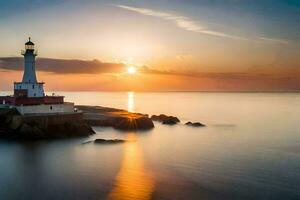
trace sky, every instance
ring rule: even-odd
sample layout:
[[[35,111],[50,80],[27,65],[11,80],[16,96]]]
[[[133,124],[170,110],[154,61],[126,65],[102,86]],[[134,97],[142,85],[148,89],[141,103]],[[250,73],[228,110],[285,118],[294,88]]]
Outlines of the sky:
[[[138,0],[112,0],[108,1],[96,0],[12,0],[8,1],[0,1],[0,39],[1,43],[0,60],[0,90],[12,90],[12,82],[22,80],[23,60],[20,52],[24,47],[24,43],[31,37],[38,52],[36,67],[39,81],[46,81],[46,89],[50,91],[58,90],[103,91],[291,91],[300,90],[300,1],[296,0]],[[128,68],[134,68],[137,73],[129,73]]]

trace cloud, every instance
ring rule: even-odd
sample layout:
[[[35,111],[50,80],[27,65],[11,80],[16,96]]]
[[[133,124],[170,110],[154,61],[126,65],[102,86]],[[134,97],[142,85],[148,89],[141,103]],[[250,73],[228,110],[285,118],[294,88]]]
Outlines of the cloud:
[[[102,62],[98,60],[86,60],[64,59],[40,58],[38,58],[36,64],[37,69],[41,71],[46,72],[61,74],[88,74],[111,73],[119,73],[124,71],[124,64],[118,63],[110,63]],[[17,71],[23,70],[23,58],[19,57],[2,57],[0,60],[0,69],[9,70],[19,70]]]
[[[93,75],[102,74],[113,74],[117,75],[122,74],[127,70],[125,70],[126,66],[121,63],[110,63],[102,62],[98,60],[80,60],[45,58],[38,58],[36,64],[37,70],[43,72],[47,72],[55,74],[89,74]],[[226,81],[235,80],[245,81],[266,80],[286,80],[290,78],[300,78],[300,73],[296,72],[292,74],[292,77],[281,75],[275,75],[269,72],[264,73],[250,72],[208,72],[188,71],[160,70],[147,66],[142,66],[137,69],[142,74],[164,75],[181,76],[195,78],[203,78],[217,80],[228,80]],[[19,57],[0,57],[0,70],[4,73],[8,71],[23,71],[23,58]]]
[[[135,7],[123,5],[113,5],[113,6],[127,10],[138,13],[143,15],[161,18],[162,19],[173,22],[178,27],[187,31],[195,32],[213,36],[220,37],[235,39],[246,40],[263,40],[268,42],[284,44],[288,44],[287,40],[269,37],[255,37],[251,39],[229,34],[222,32],[214,30],[212,30],[208,28],[203,25],[196,22],[190,18],[185,16],[177,15],[172,14],[167,12],[156,11],[151,9]]]
[[[288,41],[283,39],[274,38],[266,37],[259,37],[260,40],[263,40],[268,42],[277,43],[284,44],[288,44]]]
[[[166,20],[170,21],[177,25],[178,27],[187,31],[191,31],[193,32],[200,33],[213,36],[230,38],[235,39],[246,39],[241,37],[227,34],[222,32],[211,30],[204,26],[199,24],[193,20],[188,17],[184,16],[176,15],[166,12],[162,12],[144,8],[133,7],[129,6],[121,5],[113,5],[116,6],[116,7],[135,12],[144,15],[156,17]]]
[[[276,77],[275,75],[268,73],[263,73],[243,72],[195,72],[175,71],[162,71],[153,69],[146,66],[145,66],[138,71],[148,74],[171,75],[179,76],[183,76],[197,78],[203,78],[219,80],[239,80],[243,81],[248,80],[285,80],[289,78],[289,77],[277,75]]]

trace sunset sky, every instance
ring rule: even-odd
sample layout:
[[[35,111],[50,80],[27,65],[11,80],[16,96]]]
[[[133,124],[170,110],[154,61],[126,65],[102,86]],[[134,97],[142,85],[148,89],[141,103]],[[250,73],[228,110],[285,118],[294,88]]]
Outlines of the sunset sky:
[[[12,0],[8,1],[0,1],[0,38],[1,43],[0,60],[0,90],[12,90],[12,81],[21,81],[23,66],[23,61],[20,52],[30,35],[39,53],[37,63],[38,77],[39,81],[45,81],[47,90],[127,91],[194,91],[198,90],[213,91],[263,91],[267,90],[280,91],[300,90],[300,1],[296,0],[134,0],[105,1],[95,0],[54,0],[50,1],[32,0]]]

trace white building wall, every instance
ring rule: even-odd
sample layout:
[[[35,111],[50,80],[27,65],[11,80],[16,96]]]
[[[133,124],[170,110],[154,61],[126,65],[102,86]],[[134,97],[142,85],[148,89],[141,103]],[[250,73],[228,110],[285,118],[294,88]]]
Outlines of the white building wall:
[[[15,89],[23,89],[27,90],[27,96],[30,97],[42,97],[44,96],[44,92],[43,83],[15,83],[14,88]]]
[[[26,114],[46,114],[65,113],[70,113],[74,112],[74,103],[65,103],[63,104],[54,104],[40,105],[22,106],[16,106],[16,108],[19,112],[19,113],[23,115]]]

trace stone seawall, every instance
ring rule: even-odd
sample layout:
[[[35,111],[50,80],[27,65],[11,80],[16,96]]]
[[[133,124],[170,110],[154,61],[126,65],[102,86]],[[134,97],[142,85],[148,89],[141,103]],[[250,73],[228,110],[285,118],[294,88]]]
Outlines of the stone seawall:
[[[83,122],[83,113],[79,112],[77,113],[58,114],[40,115],[29,115],[21,116],[23,120],[23,122],[28,123],[32,122],[33,121],[39,124],[40,126],[45,127],[49,126],[50,125],[59,125],[63,124],[67,122]]]
[[[24,116],[19,114],[15,109],[9,109],[3,110],[3,108],[0,112],[0,137],[16,139],[34,139],[57,138],[76,137],[83,136],[87,136],[91,135],[95,133],[91,127],[83,120],[83,114],[79,112],[77,113],[56,114],[28,115]]]
[[[20,114],[25,115],[23,114],[27,115],[40,114],[40,115],[47,114],[47,115],[52,113],[53,114],[60,113],[64,114],[65,113],[74,113],[74,104],[72,103],[64,103],[62,104],[50,104],[34,105],[16,106],[16,108]]]

